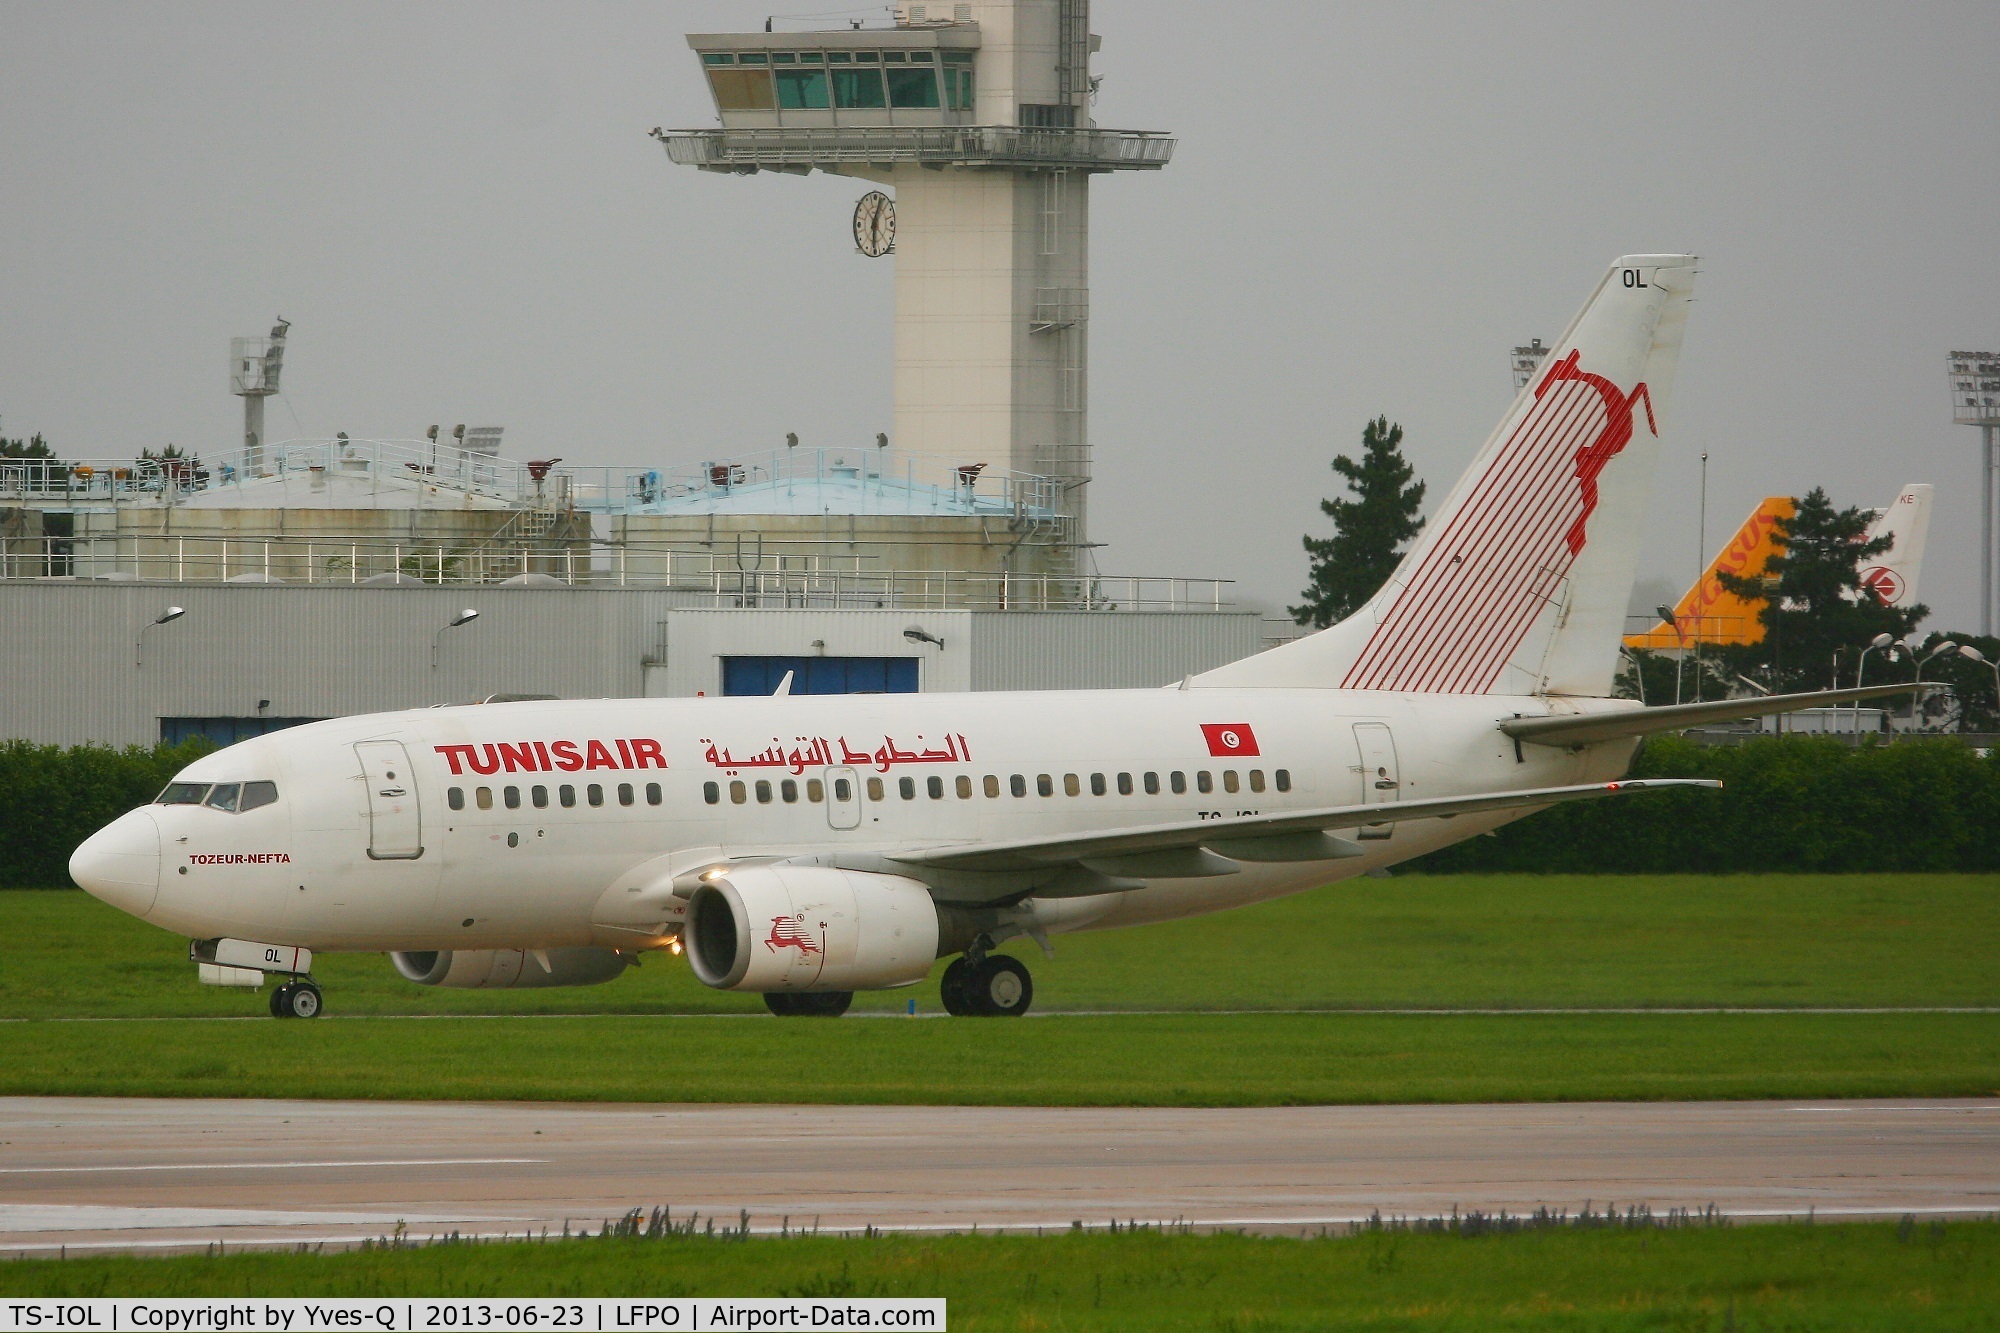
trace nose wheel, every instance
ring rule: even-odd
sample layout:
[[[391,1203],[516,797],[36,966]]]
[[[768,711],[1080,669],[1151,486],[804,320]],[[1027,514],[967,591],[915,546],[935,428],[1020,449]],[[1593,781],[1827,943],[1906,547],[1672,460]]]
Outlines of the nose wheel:
[[[319,1015],[323,1006],[321,990],[310,981],[296,980],[279,985],[270,995],[270,1012],[276,1018],[312,1018]]]
[[[946,968],[940,983],[940,996],[947,1013],[957,1016],[1021,1016],[1029,1010],[1033,995],[1033,983],[1027,968],[1019,960],[1007,955],[992,954],[976,960],[968,955],[957,958]]]

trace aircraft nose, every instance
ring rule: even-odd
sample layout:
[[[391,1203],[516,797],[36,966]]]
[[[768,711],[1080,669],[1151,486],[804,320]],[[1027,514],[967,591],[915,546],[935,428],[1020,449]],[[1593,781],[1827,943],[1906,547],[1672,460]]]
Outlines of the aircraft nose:
[[[160,834],[150,811],[143,808],[128,812],[90,837],[71,855],[68,872],[76,883],[100,900],[141,918],[152,910],[158,892],[160,872]]]

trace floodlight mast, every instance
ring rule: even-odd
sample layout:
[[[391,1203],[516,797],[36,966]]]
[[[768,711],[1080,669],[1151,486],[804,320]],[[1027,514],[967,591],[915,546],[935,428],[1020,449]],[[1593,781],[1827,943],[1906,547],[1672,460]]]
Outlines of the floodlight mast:
[[[1981,428],[1981,466],[1982,532],[1980,589],[1980,633],[1991,637],[1996,621],[1995,591],[1996,564],[2000,564],[2000,549],[1996,549],[1996,487],[2000,487],[2000,397],[2000,353],[1952,351],[1948,358],[1954,422]]]
[[[262,476],[266,470],[264,452],[264,400],[278,391],[289,321],[279,316],[268,338],[235,338],[231,346],[231,392],[243,398],[245,416],[242,469],[244,476]]]

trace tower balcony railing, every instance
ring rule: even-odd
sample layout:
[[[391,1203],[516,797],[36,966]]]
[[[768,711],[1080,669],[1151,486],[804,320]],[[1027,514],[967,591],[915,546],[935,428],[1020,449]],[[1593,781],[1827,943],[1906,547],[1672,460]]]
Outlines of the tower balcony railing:
[[[660,132],[659,137],[673,163],[718,171],[749,172],[761,169],[797,170],[832,164],[921,165],[1011,169],[1156,170],[1170,162],[1176,140],[1164,133],[1144,131],[990,126],[834,126],[697,129]]]
[[[648,590],[671,594],[673,604],[687,607],[1032,610],[1088,610],[1108,612],[1212,612],[1233,609],[1229,579],[881,567],[867,552],[828,553],[808,542],[772,543],[751,554],[648,543],[606,543],[567,538],[508,540],[469,539],[453,545],[406,541],[123,534],[112,536],[0,538],[0,580],[326,585],[491,586]]]

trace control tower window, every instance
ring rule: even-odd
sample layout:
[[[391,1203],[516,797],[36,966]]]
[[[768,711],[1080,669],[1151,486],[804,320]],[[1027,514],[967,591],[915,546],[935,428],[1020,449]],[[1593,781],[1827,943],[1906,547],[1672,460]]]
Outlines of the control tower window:
[[[856,69],[836,69],[832,71],[833,89],[838,106],[842,108],[881,108],[887,106],[881,70],[871,68]]]
[[[973,106],[973,75],[971,69],[946,67],[941,73],[944,83],[946,104],[953,110],[970,110]]]
[[[825,109],[829,107],[827,76],[825,71],[816,69],[781,69],[776,72],[776,86],[779,106],[784,109]]]
[[[769,71],[760,69],[733,69],[715,68],[708,71],[711,85],[719,109],[725,111],[772,109],[776,105]]]
[[[1020,104],[1020,124],[1024,127],[1072,128],[1075,124],[1075,108],[1064,104]]]
[[[733,54],[725,53],[704,53],[701,58],[704,65],[709,66],[732,65],[736,62]]]
[[[890,102],[896,108],[938,108],[940,104],[935,72],[928,68],[916,69],[889,69],[887,73]]]

